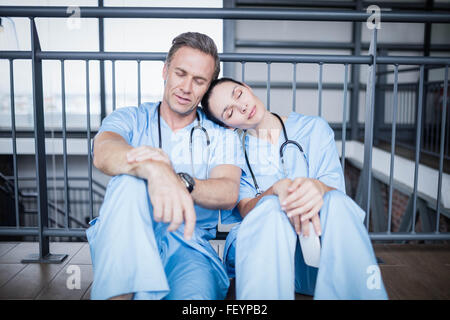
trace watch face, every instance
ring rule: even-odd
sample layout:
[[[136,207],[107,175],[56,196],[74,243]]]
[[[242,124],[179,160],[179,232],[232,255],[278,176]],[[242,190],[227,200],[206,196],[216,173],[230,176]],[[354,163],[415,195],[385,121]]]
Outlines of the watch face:
[[[189,174],[182,172],[178,174],[185,184],[189,192],[192,192],[194,188],[195,184],[195,182],[192,177]]]

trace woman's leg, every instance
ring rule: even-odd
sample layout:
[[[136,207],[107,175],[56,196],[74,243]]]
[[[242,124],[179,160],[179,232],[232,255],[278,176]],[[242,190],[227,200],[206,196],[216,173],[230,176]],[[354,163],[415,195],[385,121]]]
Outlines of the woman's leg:
[[[313,296],[314,294],[317,276],[318,268],[306,265],[303,256],[299,240],[297,242],[295,254],[295,292],[302,294],[307,295]]]
[[[387,296],[368,233],[363,223],[365,212],[349,197],[340,191],[335,190],[325,193],[324,203],[320,212],[320,219],[322,228],[321,245],[321,257],[314,296],[315,299],[387,299]]]
[[[236,241],[236,299],[294,299],[294,259],[297,236],[285,213],[281,210],[278,197],[274,196],[266,196],[259,201],[257,205],[245,218],[239,228]]]

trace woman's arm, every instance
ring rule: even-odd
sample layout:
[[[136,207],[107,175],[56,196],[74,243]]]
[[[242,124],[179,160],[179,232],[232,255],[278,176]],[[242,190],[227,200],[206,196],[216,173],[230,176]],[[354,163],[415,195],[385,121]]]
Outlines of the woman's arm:
[[[237,207],[240,213],[243,218],[253,209],[261,198],[265,196],[271,195],[275,195],[279,196],[282,194],[287,194],[287,188],[291,185],[292,181],[291,179],[281,179],[275,183],[268,189],[260,195],[254,198],[249,198],[243,199],[238,203]]]
[[[262,194],[257,197],[253,198],[247,198],[243,199],[238,203],[237,207],[240,213],[243,218],[253,209],[261,198],[268,195],[274,195],[278,196],[280,203],[284,201],[289,194],[288,188],[292,185],[293,181],[290,179],[281,179],[273,185],[267,190]],[[297,234],[300,234],[302,228],[302,224],[298,215],[293,217],[289,217],[290,222],[294,228]]]

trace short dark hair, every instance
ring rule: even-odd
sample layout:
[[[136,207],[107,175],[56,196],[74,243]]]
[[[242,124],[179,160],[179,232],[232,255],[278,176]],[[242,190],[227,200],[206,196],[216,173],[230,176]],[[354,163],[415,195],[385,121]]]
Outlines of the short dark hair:
[[[233,79],[232,78],[222,77],[222,78],[214,80],[210,85],[207,92],[204,95],[201,101],[201,105],[204,112],[208,119],[209,119],[217,124],[225,127],[226,125],[220,120],[213,115],[210,109],[209,99],[210,99],[213,89],[218,85],[225,82],[231,82],[240,85],[244,85],[243,83]]]
[[[172,58],[176,51],[181,48],[186,46],[191,48],[196,49],[213,57],[215,62],[215,68],[212,80],[217,79],[220,72],[220,62],[218,54],[217,48],[213,40],[208,36],[204,34],[196,32],[187,32],[179,35],[172,40],[172,45],[167,55],[166,60],[167,63],[170,64]]]

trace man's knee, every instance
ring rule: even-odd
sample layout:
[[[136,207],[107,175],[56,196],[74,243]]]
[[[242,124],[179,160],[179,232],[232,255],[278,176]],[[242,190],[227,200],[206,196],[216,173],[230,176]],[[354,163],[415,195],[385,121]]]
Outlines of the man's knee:
[[[129,175],[124,174],[113,177],[107,187],[107,189],[102,207],[103,208],[109,211],[114,210],[122,211],[129,207],[130,211],[133,207],[135,209],[137,208],[148,207],[148,198],[147,185],[145,180]]]
[[[123,174],[113,177],[107,188],[112,188],[118,191],[119,195],[133,196],[140,196],[144,193],[147,193],[146,182],[145,180],[131,175]]]

